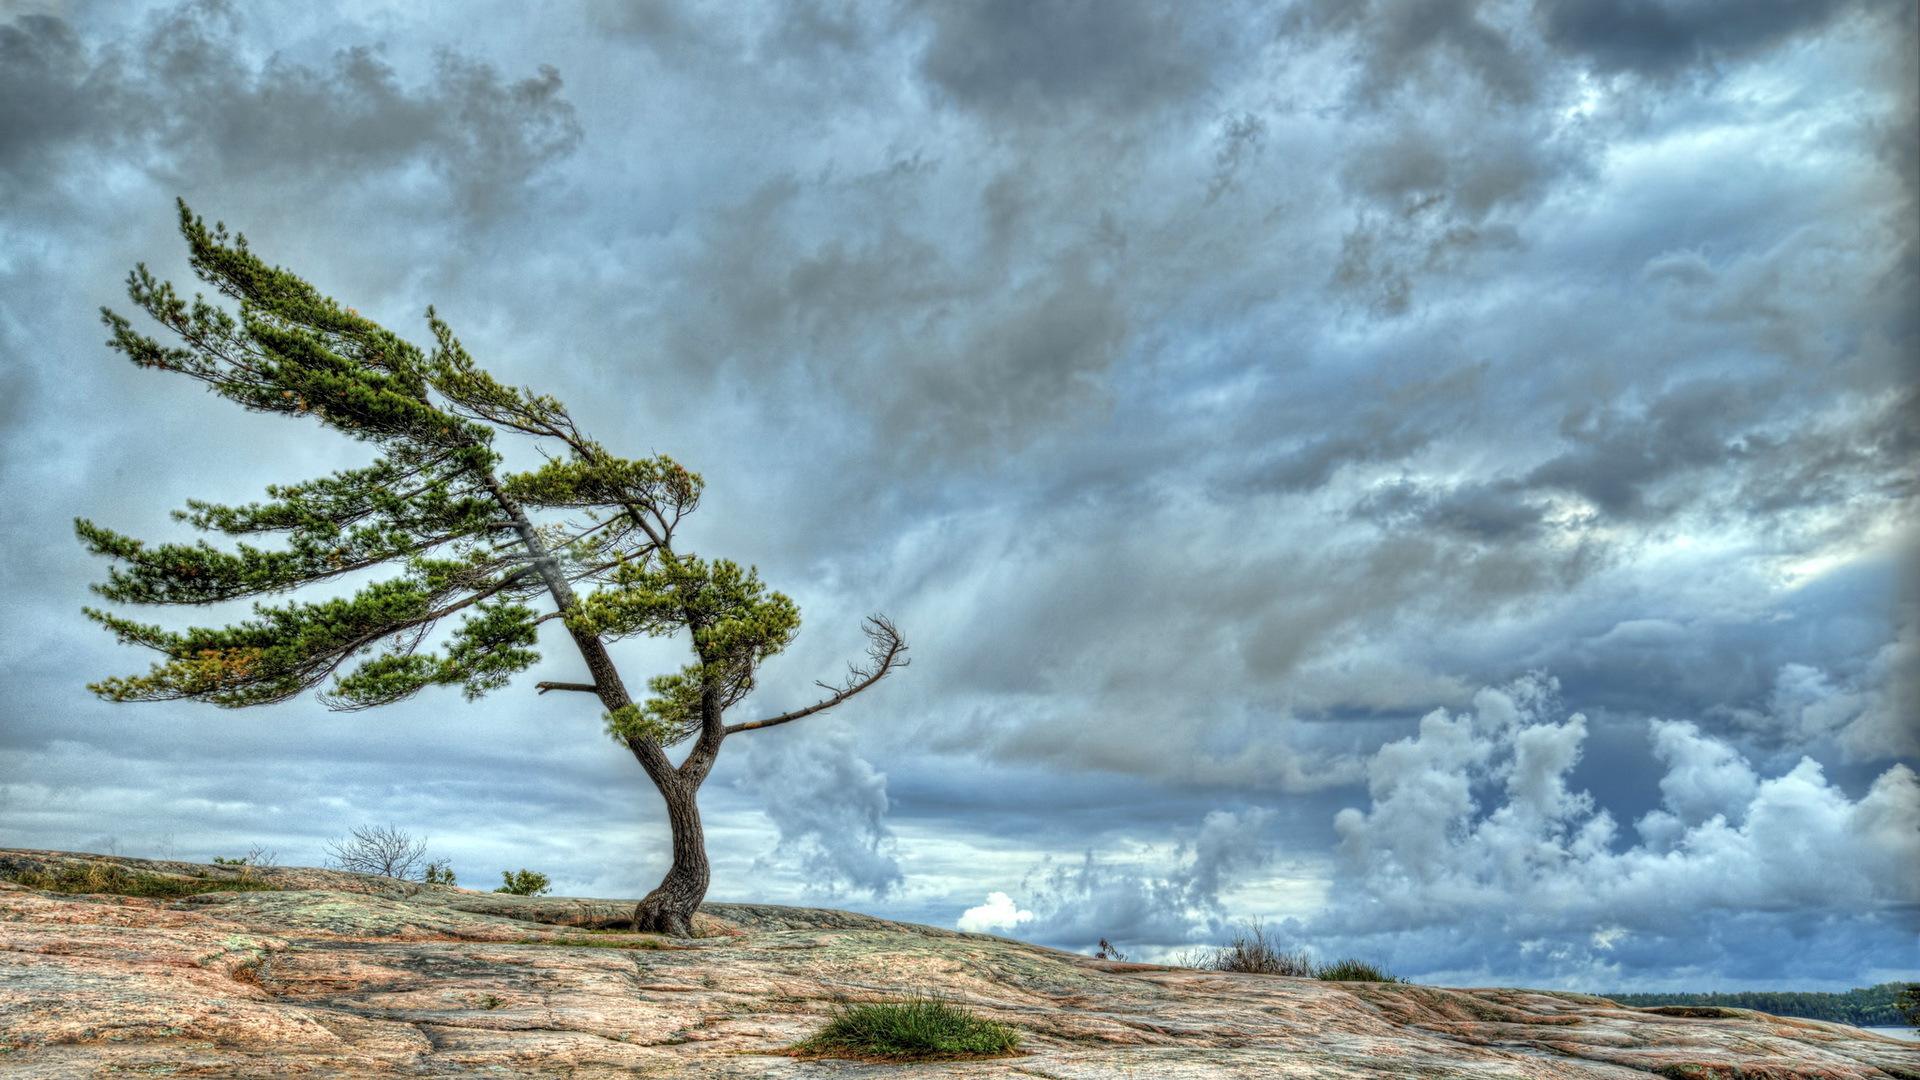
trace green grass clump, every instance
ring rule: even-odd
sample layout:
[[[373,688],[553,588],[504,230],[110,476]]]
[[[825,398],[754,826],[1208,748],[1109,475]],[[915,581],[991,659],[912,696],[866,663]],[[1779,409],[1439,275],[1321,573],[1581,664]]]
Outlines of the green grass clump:
[[[1321,965],[1315,969],[1314,974],[1318,979],[1330,981],[1399,983],[1400,979],[1367,962],[1349,958]]]
[[[796,1055],[806,1057],[841,1057],[859,1060],[908,1061],[1003,1056],[1016,1051],[1020,1035],[1009,1026],[976,1016],[965,1009],[931,997],[915,997],[904,1001],[842,1005],[827,1025],[815,1035],[791,1048]]]
[[[9,874],[8,879],[24,887],[51,892],[74,894],[100,894],[158,898],[174,898],[220,891],[270,891],[274,886],[253,878],[184,878],[141,872],[132,872],[119,865],[93,863],[82,866],[66,865],[53,870],[27,869]]]

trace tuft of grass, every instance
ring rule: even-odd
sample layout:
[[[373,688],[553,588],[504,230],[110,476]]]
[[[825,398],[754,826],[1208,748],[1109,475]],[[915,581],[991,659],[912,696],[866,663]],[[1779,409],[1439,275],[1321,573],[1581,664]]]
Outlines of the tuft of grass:
[[[1005,1056],[1016,1052],[1021,1036],[1009,1026],[982,1018],[961,1007],[933,997],[915,996],[904,1001],[842,1005],[824,1028],[789,1051],[799,1057],[835,1057],[872,1061],[923,1061]]]
[[[1216,950],[1199,965],[1211,970],[1296,977],[1313,977],[1317,972],[1305,951],[1282,951],[1268,937],[1263,924],[1249,921],[1228,944]]]
[[[18,871],[9,875],[9,880],[28,888],[67,894],[100,894],[158,898],[174,898],[221,891],[271,891],[273,886],[251,877],[233,878],[184,878],[141,872],[132,872],[117,864],[91,863],[84,866],[65,865],[51,871],[34,869]]]
[[[1348,958],[1322,965],[1313,970],[1313,976],[1319,979],[1330,981],[1398,983],[1402,980],[1369,963],[1356,959]]]
[[[1259,921],[1247,922],[1227,945],[1212,949],[1190,952],[1179,961],[1181,965],[1206,970],[1320,979],[1330,981],[1400,983],[1405,981],[1368,962],[1350,958],[1317,965],[1305,950],[1284,951],[1275,944]]]

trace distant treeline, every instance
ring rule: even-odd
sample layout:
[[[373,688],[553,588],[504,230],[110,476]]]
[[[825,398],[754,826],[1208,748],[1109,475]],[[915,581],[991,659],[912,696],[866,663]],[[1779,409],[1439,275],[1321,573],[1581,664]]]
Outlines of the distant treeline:
[[[1605,996],[1623,1005],[1639,1007],[1662,1005],[1714,1006],[1756,1010],[1778,1015],[1844,1023],[1856,1026],[1898,1027],[1909,1024],[1894,1003],[1896,998],[1910,983],[1886,983],[1867,988],[1860,988],[1841,993],[1782,991],[1764,991],[1721,993],[1610,993]]]

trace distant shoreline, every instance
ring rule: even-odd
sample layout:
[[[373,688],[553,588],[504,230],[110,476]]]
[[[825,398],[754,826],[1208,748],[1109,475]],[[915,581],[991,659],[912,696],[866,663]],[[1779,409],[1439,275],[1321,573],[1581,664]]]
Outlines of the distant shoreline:
[[[1898,1029],[1913,1030],[1896,1006],[1895,999],[1910,982],[1890,982],[1838,993],[1802,991],[1750,991],[1695,993],[1608,993],[1602,995],[1622,1004],[1635,1007],[1666,1006],[1696,1006],[1747,1009],[1783,1016],[1842,1023],[1870,1030]]]

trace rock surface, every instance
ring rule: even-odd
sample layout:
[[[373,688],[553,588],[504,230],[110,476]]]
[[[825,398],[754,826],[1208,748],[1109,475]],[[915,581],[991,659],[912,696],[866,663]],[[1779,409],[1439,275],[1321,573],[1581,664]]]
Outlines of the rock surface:
[[[1108,962],[1010,941],[828,911],[753,905],[709,904],[698,939],[679,941],[607,930],[633,901],[523,898],[296,867],[259,870],[48,852],[0,850],[0,1074],[50,1077],[137,1074],[212,1076],[465,1075],[763,1077],[1483,1077],[1920,1078],[1920,1048],[1837,1025],[1731,1010],[1669,1015],[1569,993],[1324,982]],[[798,1060],[776,1052],[816,1030],[836,1002],[892,999],[915,992],[938,994],[1021,1030],[1024,1054],[990,1061],[902,1066]],[[14,883],[11,879],[106,867],[173,880],[235,882],[270,891],[217,891],[176,899],[52,893]]]

